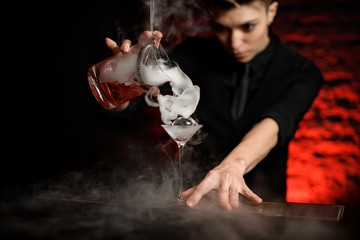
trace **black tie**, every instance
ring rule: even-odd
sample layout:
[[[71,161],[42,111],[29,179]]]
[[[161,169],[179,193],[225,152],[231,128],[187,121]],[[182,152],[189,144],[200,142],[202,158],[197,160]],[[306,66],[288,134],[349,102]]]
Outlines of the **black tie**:
[[[231,113],[234,120],[237,121],[240,117],[244,111],[246,103],[248,90],[249,82],[249,72],[250,68],[249,64],[245,64],[245,70],[242,78],[235,90],[233,101],[231,109]]]

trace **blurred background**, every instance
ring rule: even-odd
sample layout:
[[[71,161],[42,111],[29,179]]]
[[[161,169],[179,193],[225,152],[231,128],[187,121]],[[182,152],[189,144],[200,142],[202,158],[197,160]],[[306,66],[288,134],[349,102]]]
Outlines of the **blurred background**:
[[[118,29],[132,37],[147,28],[148,8],[142,1],[117,1],[116,4],[103,2],[80,5],[61,2],[42,5],[30,4],[14,11],[13,17],[22,19],[6,36],[16,54],[10,60],[15,69],[9,68],[12,74],[20,74],[22,80],[10,79],[12,97],[9,108],[15,112],[10,135],[7,142],[11,144],[10,154],[3,160],[2,181],[6,194],[16,193],[21,194],[33,184],[60,176],[63,172],[87,169],[111,169],[124,159],[134,158],[152,162],[162,161],[164,154],[161,146],[169,143],[159,127],[161,123],[157,109],[148,108],[134,118],[112,114],[103,110],[92,95],[87,80],[87,68],[113,54],[104,45],[105,37],[119,40]],[[290,147],[288,166],[288,185],[287,200],[294,202],[323,203],[358,204],[360,199],[360,33],[360,3],[355,0],[280,0],[279,12],[272,29],[281,39],[303,55],[314,61],[323,73],[325,82],[311,109],[306,115]],[[169,1],[168,5],[178,10],[177,15],[167,14],[166,26],[175,26],[176,35],[173,28],[159,27],[168,38],[164,39],[164,46],[172,47],[187,37],[198,34],[207,36],[200,9],[191,5],[192,1]]]

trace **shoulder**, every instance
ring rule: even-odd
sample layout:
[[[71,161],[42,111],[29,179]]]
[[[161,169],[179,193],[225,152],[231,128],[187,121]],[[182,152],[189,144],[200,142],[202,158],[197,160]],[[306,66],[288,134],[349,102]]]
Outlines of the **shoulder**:
[[[319,79],[317,80],[322,81],[322,75],[320,71],[316,65],[309,59],[303,56],[287,45],[279,40],[276,36],[275,38],[276,42],[274,52],[271,63],[272,67],[281,66],[281,72],[287,75],[300,75],[304,74],[306,75],[310,75],[314,78]]]
[[[290,47],[286,44],[280,41],[279,38],[275,37],[275,43],[276,41],[273,57],[273,62],[280,64],[284,68],[290,68],[294,69],[295,68],[300,69],[305,67],[306,68],[312,68],[318,70],[317,68],[311,60],[303,56]]]

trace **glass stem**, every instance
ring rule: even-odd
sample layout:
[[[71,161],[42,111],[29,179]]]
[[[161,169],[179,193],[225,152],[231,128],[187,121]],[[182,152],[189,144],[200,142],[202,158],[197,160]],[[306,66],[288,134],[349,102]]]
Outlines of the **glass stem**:
[[[179,179],[178,186],[179,187],[178,198],[181,200],[183,200],[183,166],[182,168],[183,162],[183,156],[185,144],[181,143],[178,143],[179,154],[178,171],[178,175]]]

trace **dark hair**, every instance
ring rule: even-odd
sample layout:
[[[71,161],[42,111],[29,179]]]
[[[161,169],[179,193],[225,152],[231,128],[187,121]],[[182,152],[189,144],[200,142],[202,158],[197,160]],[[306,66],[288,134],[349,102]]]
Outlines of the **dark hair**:
[[[274,0],[205,0],[205,1],[210,9],[216,9],[218,8],[226,10],[236,7],[243,4],[248,4],[252,2],[258,1],[265,5],[266,8],[268,8]]]

